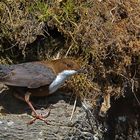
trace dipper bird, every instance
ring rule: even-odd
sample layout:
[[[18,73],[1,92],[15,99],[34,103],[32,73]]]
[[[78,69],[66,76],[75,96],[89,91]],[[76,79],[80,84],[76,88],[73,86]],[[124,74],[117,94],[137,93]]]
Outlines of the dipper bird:
[[[16,89],[20,89],[20,93],[15,94],[16,97],[26,102],[34,113],[36,117],[29,123],[33,123],[36,119],[44,120],[43,121],[47,123],[43,118],[43,116],[37,113],[29,99],[30,99],[30,96],[47,96],[50,94],[54,93],[69,77],[77,73],[82,71],[82,70],[79,64],[74,60],[69,59],[67,58],[63,58],[65,59],[61,59],[46,61],[40,61],[23,63],[19,64],[9,65],[4,65],[0,64],[0,82],[10,87],[14,87]]]

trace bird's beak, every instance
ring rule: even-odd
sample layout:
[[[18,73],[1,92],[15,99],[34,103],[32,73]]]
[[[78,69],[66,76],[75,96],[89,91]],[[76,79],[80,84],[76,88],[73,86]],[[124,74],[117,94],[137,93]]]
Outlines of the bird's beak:
[[[80,73],[87,73],[85,69],[86,68],[82,68],[76,72]]]

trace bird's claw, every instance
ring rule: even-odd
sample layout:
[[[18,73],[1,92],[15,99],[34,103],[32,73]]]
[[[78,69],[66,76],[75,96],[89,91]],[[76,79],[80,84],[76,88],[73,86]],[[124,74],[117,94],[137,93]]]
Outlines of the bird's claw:
[[[50,124],[46,121],[48,120],[43,119],[49,116],[50,114],[50,110],[46,113],[48,114],[43,115],[41,114],[37,115],[39,114],[34,115],[36,114],[33,115],[34,118],[26,124],[30,125],[33,124],[36,120],[40,120],[44,122],[49,125]]]
[[[38,119],[44,122],[48,125],[50,124],[47,122],[48,121],[44,119],[43,116],[36,116],[36,117],[31,120],[32,121],[27,122],[28,125],[31,125],[32,124]]]

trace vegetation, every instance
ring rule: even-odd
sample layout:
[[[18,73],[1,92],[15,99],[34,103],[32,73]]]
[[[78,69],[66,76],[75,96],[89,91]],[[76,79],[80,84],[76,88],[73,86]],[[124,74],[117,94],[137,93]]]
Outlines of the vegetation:
[[[17,1],[10,0],[6,1],[1,1],[0,3],[1,23],[0,21],[1,39],[0,49],[1,57],[1,61],[4,63],[8,63],[31,60],[42,59],[59,56],[59,57],[70,56],[84,60],[85,67],[90,64],[89,78],[97,84],[103,92],[107,92],[111,85],[111,91],[108,91],[114,95],[120,95],[126,81],[134,80],[134,84],[137,82],[138,70],[138,65],[140,62],[140,58],[139,54],[140,50],[139,31],[139,19],[137,14],[140,9],[136,6],[138,2],[133,0],[121,3],[105,1],[104,2],[94,1],[86,1],[82,0],[78,1],[70,0],[62,0],[58,1],[56,0],[49,2],[39,0],[35,0],[32,2],[27,2],[23,0]]]
[[[102,1],[96,0],[54,0],[50,1],[40,0],[27,1],[23,0],[4,0],[0,2],[0,38],[0,59],[1,63],[17,63],[21,62],[55,58],[60,57],[72,57],[79,60],[88,72],[87,75],[77,75],[77,77],[73,77],[68,83],[69,85],[82,100],[85,99],[95,105],[96,100],[99,96],[103,96],[109,94],[114,97],[117,98],[126,94],[126,87],[132,91],[133,93],[137,95],[139,88],[139,80],[140,72],[139,74],[140,54],[140,20],[139,16],[140,10],[139,6],[139,1],[135,0],[123,1],[107,0]]]

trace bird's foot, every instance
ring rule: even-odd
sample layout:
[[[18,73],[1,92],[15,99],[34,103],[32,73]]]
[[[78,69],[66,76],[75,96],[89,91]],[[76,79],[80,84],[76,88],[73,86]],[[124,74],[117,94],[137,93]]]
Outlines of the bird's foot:
[[[38,116],[34,116],[36,117],[34,118],[26,124],[30,125],[32,124],[38,119],[44,122],[49,125],[50,124],[46,121],[48,120],[45,120],[43,116],[39,115]]]
[[[45,111],[43,110],[36,110],[36,113],[32,114],[32,115],[34,118],[26,124],[29,124],[27,125],[33,124],[36,120],[40,120],[44,122],[49,125],[48,121],[45,119],[45,118],[49,116],[50,112],[50,109],[49,112],[46,113],[46,109]],[[42,111],[43,111],[43,112],[42,113]]]

